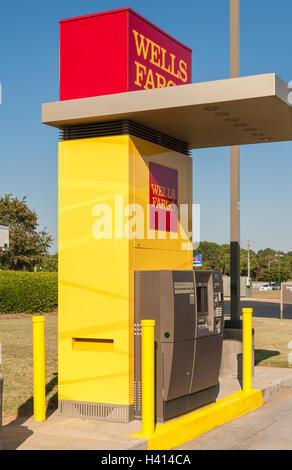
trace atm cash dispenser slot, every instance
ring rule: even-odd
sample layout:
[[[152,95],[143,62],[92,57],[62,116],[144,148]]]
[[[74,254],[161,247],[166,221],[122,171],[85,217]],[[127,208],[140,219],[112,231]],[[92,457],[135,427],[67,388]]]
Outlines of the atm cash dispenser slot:
[[[134,400],[135,418],[141,418],[141,331],[140,324],[142,319],[155,319],[155,393],[156,403],[155,412],[157,421],[163,421],[187,412],[214,401],[216,397],[221,355],[223,330],[220,323],[220,334],[216,324],[214,310],[215,300],[213,292],[214,288],[212,273],[206,274],[199,280],[198,290],[196,286],[196,274],[192,271],[135,271],[135,343]]]

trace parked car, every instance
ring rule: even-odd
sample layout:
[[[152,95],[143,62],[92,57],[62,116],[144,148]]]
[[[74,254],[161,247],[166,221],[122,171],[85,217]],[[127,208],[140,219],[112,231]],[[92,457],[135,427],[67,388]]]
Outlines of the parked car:
[[[260,291],[265,291],[272,290],[272,286],[268,284],[264,284],[266,285],[262,285],[260,288]]]
[[[273,283],[272,286],[272,290],[281,290],[281,283]]]

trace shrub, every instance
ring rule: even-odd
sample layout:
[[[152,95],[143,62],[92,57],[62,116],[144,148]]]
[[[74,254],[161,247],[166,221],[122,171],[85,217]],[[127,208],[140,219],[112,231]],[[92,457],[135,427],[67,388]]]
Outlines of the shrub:
[[[54,254],[52,255],[47,255],[43,257],[41,265],[41,271],[44,272],[57,272],[58,270],[58,254]]]
[[[39,313],[52,311],[56,309],[58,301],[58,293],[57,272],[36,272],[4,271],[0,271],[0,313]]]

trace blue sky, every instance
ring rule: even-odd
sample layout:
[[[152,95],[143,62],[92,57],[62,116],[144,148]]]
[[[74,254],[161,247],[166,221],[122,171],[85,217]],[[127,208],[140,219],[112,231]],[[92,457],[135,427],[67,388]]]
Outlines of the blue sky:
[[[29,206],[37,211],[41,226],[46,226],[55,239],[52,251],[57,251],[57,131],[41,124],[41,102],[58,100],[58,63],[59,19],[129,6],[193,49],[193,82],[229,78],[229,0],[189,0],[180,2],[167,0],[119,1],[67,0],[44,2],[33,0],[26,2],[17,0],[1,4],[0,29],[0,81],[2,85],[3,101],[0,107],[0,194],[11,193],[19,197],[27,195]],[[243,248],[250,239],[254,250],[269,247],[282,250],[292,250],[291,234],[292,230],[291,206],[292,142],[275,144],[266,144],[241,147],[241,236]],[[244,0],[241,4],[241,75],[275,72],[286,81],[292,80],[291,48],[291,31],[292,3],[287,0],[262,0],[258,1]],[[194,151],[194,202],[201,204],[201,239],[222,243],[229,242],[229,148]]]

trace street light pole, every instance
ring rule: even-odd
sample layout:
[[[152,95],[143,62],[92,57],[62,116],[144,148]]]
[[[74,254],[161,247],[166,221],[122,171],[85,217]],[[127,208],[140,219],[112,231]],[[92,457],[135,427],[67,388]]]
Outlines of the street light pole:
[[[230,257],[231,279],[231,290],[230,294],[231,302],[231,321],[229,326],[233,328],[240,328],[240,146],[234,146],[230,148]],[[240,27],[239,0],[230,0],[230,78],[236,78],[240,76]]]

